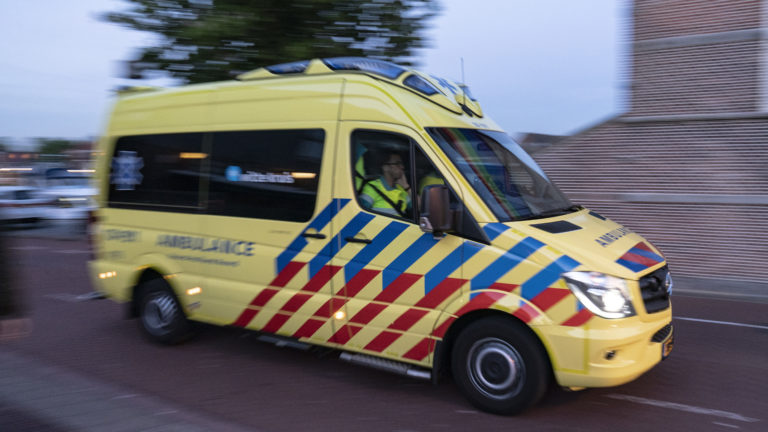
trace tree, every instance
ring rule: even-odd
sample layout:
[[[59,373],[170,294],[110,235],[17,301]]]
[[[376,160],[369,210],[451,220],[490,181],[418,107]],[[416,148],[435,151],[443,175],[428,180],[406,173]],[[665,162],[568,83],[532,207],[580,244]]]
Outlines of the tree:
[[[341,56],[363,56],[392,61],[407,65],[413,64],[414,50],[427,46],[423,33],[427,21],[438,13],[438,0],[135,0],[127,0],[133,5],[128,11],[107,13],[103,19],[137,30],[154,33],[159,36],[157,45],[141,48],[138,57],[130,61],[126,76],[133,79],[155,76],[161,72],[190,83],[229,79],[238,74],[264,66],[305,59]]]
[[[37,138],[38,145],[38,149],[39,153],[44,154],[60,154],[69,149],[73,146],[73,142],[69,140],[63,139]]]

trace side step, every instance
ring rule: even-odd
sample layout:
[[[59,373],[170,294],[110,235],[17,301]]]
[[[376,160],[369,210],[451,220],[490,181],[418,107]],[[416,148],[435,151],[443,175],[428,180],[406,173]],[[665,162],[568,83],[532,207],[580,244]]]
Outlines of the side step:
[[[412,365],[362,354],[355,354],[344,352],[338,358],[351,363],[370,367],[372,368],[404,375],[411,377],[427,380],[431,380],[431,371]]]
[[[276,335],[270,334],[260,334],[256,339],[263,342],[271,343],[278,347],[287,347],[301,350],[306,351],[310,349],[312,345],[300,342],[290,338],[281,337]]]

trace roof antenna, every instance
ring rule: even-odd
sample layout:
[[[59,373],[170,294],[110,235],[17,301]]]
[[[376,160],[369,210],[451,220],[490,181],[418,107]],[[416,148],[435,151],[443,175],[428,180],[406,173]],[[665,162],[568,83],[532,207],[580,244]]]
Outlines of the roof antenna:
[[[466,86],[466,84],[464,72],[464,61],[463,57],[460,57],[461,63],[461,74],[462,86]],[[466,100],[467,94],[466,96],[466,92],[463,87],[462,89],[463,99],[463,105],[467,106],[466,105]]]

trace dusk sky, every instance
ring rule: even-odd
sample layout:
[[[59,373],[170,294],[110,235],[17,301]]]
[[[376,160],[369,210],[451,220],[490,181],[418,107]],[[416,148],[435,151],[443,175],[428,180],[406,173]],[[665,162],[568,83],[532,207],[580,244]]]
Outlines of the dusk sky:
[[[431,47],[421,52],[419,69],[457,81],[461,81],[461,58],[464,59],[465,80],[487,113],[510,133],[527,132],[570,134],[618,113],[624,103],[626,35],[630,12],[627,1],[603,0],[442,0],[443,10],[428,33]],[[127,3],[117,0],[27,0],[0,2],[0,111],[0,137],[12,137],[19,146],[29,137],[91,138],[100,134],[113,98],[112,89],[122,85],[135,85],[140,83],[120,78],[120,61],[130,59],[135,49],[152,37],[97,20],[98,13],[125,8]]]

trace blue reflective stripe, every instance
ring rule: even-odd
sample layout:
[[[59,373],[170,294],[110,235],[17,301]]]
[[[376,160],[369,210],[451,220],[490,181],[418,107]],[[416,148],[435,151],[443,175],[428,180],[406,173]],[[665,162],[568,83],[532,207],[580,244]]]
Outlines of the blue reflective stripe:
[[[635,272],[639,272],[644,270],[648,268],[646,265],[622,259],[620,259],[615,262]]]
[[[431,270],[425,276],[425,296],[436,286],[483,248],[482,245],[472,242],[465,242],[447,256]]]
[[[324,247],[309,263],[309,275],[311,279],[315,274],[335,256],[338,251],[347,244],[345,238],[355,236],[374,216],[370,214],[361,212],[356,215],[345,227],[341,229],[339,233],[330,240]]]
[[[308,225],[306,229],[302,231],[302,235],[308,229],[312,228],[320,232],[344,206],[351,200],[349,199],[333,199]],[[278,275],[292,259],[308,244],[307,239],[300,234],[292,242],[276,259],[277,273]]]
[[[540,271],[521,285],[521,294],[524,299],[531,300],[548,287],[560,278],[562,273],[569,271],[581,264],[572,258],[564,255]]]
[[[383,289],[387,287],[436,244],[440,241],[435,239],[433,234],[425,233],[415,241],[389,265],[383,271]]]
[[[488,223],[482,228],[488,237],[491,242],[502,233],[510,228],[504,224],[498,223]]]
[[[545,244],[531,237],[527,237],[513,247],[479,273],[471,282],[471,290],[487,288],[512,269]]]
[[[408,227],[408,225],[400,222],[391,222],[368,244],[363,247],[344,268],[345,276],[345,280],[347,283],[364,267],[388,245]]]
[[[631,253],[645,257],[656,261],[660,262],[664,260],[664,258],[658,255],[653,252],[647,251],[637,248],[633,248],[628,251]]]

